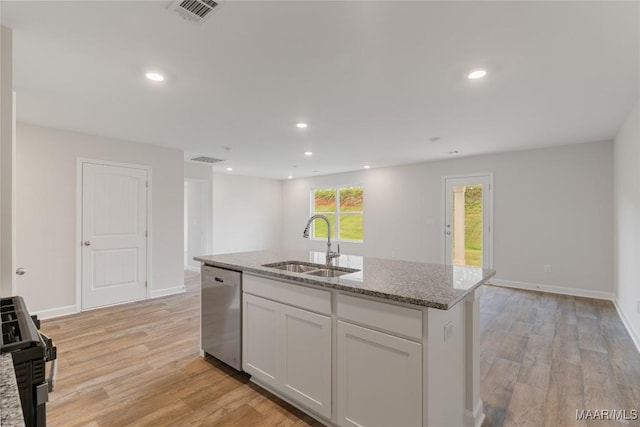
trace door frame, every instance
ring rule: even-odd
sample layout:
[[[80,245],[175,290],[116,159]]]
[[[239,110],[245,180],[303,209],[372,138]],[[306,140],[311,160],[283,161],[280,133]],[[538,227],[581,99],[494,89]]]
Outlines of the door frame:
[[[489,203],[490,209],[488,217],[489,237],[489,249],[488,254],[489,260],[487,268],[493,269],[494,237],[494,172],[483,172],[481,173],[447,175],[442,177],[441,198],[442,207],[441,212],[441,263],[445,265],[447,258],[447,252],[445,231],[447,222],[446,213],[446,184],[448,179],[471,179],[477,177],[487,179],[488,177],[490,187],[489,190]],[[485,255],[484,247],[483,249],[483,260]],[[484,212],[483,219],[484,221]]]
[[[209,180],[204,179],[184,177],[184,183],[193,182],[202,184],[202,188],[201,201],[202,205],[201,210],[201,214],[203,218],[202,227],[202,231],[205,236],[203,240],[203,253],[212,253],[211,245],[212,241],[212,204],[211,185]],[[191,271],[190,269],[185,266],[185,269]],[[201,272],[198,269],[193,271]],[[184,218],[185,223],[188,218]]]
[[[76,231],[75,235],[76,257],[76,298],[75,308],[77,313],[82,312],[82,218],[82,212],[83,168],[84,163],[138,169],[142,169],[146,171],[148,184],[146,201],[147,205],[147,226],[148,236],[146,240],[146,272],[148,285],[146,289],[146,299],[150,298],[153,285],[151,273],[152,257],[152,239],[153,235],[152,230],[152,167],[149,165],[119,162],[96,159],[78,157],[76,164]]]

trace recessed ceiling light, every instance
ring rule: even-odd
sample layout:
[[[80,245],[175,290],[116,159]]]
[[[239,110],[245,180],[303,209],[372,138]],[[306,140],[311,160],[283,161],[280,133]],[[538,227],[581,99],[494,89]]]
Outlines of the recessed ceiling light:
[[[364,169],[368,169],[372,166],[369,165],[364,165]]]
[[[231,171],[234,169],[232,167],[228,167],[227,166],[226,171]]]
[[[471,79],[479,79],[485,77],[487,73],[486,70],[478,69],[480,70],[475,70],[468,74],[468,78]]]
[[[313,152],[309,151],[304,152],[304,155],[307,156],[312,156],[313,154]]]
[[[290,175],[286,178],[289,179],[293,179],[293,176]]]
[[[165,80],[164,74],[163,76],[162,74],[155,72],[147,72],[145,75],[146,78],[155,82],[161,82]]]
[[[301,123],[297,123],[296,126],[298,128],[303,129],[308,127],[308,124],[306,123],[299,122]]]

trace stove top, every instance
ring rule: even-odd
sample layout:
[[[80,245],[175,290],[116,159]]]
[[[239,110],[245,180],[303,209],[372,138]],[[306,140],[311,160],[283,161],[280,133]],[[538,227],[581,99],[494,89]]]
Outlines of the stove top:
[[[35,321],[29,314],[22,298],[17,296],[0,299],[0,321],[2,330],[2,334],[0,344],[0,353],[7,353],[21,350],[41,348],[44,358],[44,347]]]

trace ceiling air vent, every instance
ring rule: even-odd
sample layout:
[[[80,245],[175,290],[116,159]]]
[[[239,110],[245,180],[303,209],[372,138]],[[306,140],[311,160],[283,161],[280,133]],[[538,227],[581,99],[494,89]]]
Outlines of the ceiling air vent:
[[[204,156],[201,156],[190,159],[193,161],[207,163],[213,164],[214,163],[222,162],[224,160]]]
[[[222,5],[220,1],[206,0],[177,0],[169,5],[169,10],[175,11],[178,14],[184,19],[194,23],[201,23],[206,19],[213,14],[214,10],[219,9]]]

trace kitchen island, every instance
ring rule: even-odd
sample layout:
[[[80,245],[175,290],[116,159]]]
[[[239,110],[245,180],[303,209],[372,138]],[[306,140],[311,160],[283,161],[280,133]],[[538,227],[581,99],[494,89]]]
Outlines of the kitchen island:
[[[325,266],[325,254],[318,252],[284,252],[262,251],[197,257],[204,265],[242,272],[242,368],[251,375],[253,381],[325,423],[337,425],[479,426],[484,418],[479,393],[479,357],[478,353],[479,289],[496,272],[479,268],[411,262],[344,255],[334,260],[331,268]]]
[[[24,427],[24,420],[17,382],[15,375],[13,360],[11,353],[0,354],[0,426]]]

